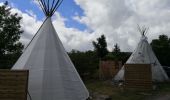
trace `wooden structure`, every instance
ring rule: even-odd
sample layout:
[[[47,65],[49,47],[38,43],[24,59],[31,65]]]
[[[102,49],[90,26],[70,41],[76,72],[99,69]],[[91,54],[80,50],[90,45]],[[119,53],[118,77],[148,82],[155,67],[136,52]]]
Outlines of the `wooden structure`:
[[[0,100],[27,100],[27,95],[28,79],[28,70],[0,70]]]
[[[105,61],[100,61],[99,68],[99,72],[101,80],[102,79],[113,79],[113,78],[121,68],[122,66],[122,62],[120,61],[107,60]]]
[[[149,64],[125,64],[125,88],[128,88],[142,90],[148,90],[152,89],[152,78],[151,65]]]

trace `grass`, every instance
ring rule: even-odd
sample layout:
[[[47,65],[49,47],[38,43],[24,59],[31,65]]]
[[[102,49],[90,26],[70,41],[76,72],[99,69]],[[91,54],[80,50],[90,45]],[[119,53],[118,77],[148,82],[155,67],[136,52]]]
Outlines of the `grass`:
[[[123,90],[123,88],[118,88],[120,87],[115,86],[109,81],[92,80],[89,80],[85,82],[86,85],[90,93],[91,96],[92,94],[93,100],[98,100],[94,98],[96,98],[96,96],[102,95],[106,95],[112,98],[112,100],[150,100],[152,98],[156,96],[166,94],[170,94],[170,83],[161,83],[157,84],[157,89],[152,91],[139,92],[130,90]],[[149,99],[147,98],[151,98]]]

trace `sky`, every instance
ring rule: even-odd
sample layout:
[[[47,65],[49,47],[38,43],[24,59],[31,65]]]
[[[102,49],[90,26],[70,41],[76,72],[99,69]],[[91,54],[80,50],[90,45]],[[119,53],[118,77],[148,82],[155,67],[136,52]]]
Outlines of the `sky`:
[[[157,39],[159,35],[164,34],[170,36],[170,0],[64,0],[52,18],[53,20],[53,24],[64,46],[67,51],[71,51],[73,49],[82,51],[93,50],[92,40],[94,41],[103,34],[106,36],[106,40],[108,45],[108,48],[111,52],[117,42],[119,46],[122,51],[131,51],[135,50],[135,48],[140,39],[141,35],[137,29],[137,25],[149,27],[149,30],[147,35],[149,43],[153,39]],[[26,46],[40,27],[45,18],[45,16],[39,6],[36,2],[36,0],[8,0],[10,5],[12,8],[11,13],[18,13],[18,15],[24,17],[21,21],[21,25],[24,32],[21,37],[20,41]],[[5,0],[0,0],[0,6]]]

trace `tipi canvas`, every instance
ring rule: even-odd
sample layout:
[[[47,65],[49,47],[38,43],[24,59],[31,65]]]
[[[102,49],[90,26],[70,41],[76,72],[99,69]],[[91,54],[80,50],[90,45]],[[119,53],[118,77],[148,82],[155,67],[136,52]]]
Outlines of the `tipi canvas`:
[[[147,29],[145,28],[141,29],[140,31],[142,34],[142,36],[139,43],[138,44],[136,50],[135,50],[127,61],[126,64],[151,64],[152,77],[152,81],[156,81],[159,82],[170,80],[169,79],[166,73],[156,57],[153,51],[152,50],[152,49],[147,40],[147,37],[145,36]],[[124,65],[114,78],[115,81],[125,80],[124,79]]]
[[[21,56],[15,64],[12,69],[12,70],[17,69],[28,69],[29,71],[28,94],[29,92],[28,99],[29,100],[86,100],[89,96],[88,90],[86,88],[70,59],[61,42],[52,24],[51,17],[62,1],[63,0],[53,0],[53,2],[45,2],[48,0],[41,0],[39,1],[47,17],[46,19],[34,37]],[[49,3],[53,3],[50,6]]]

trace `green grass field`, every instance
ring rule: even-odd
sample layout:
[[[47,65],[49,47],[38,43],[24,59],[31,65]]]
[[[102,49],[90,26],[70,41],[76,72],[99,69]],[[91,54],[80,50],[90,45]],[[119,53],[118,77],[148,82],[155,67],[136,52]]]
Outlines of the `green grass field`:
[[[86,81],[85,83],[90,93],[90,94],[93,98],[93,100],[97,100],[96,98],[99,96],[103,95],[108,96],[112,98],[111,100],[154,100],[153,98],[157,97],[155,96],[160,96],[165,94],[169,94],[170,96],[170,83],[161,83],[157,84],[157,88],[156,90],[141,92],[140,90],[140,92],[129,90],[123,90],[123,88],[118,88],[120,87],[115,86],[109,81],[104,81],[88,80],[90,81]]]

